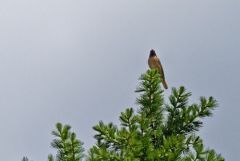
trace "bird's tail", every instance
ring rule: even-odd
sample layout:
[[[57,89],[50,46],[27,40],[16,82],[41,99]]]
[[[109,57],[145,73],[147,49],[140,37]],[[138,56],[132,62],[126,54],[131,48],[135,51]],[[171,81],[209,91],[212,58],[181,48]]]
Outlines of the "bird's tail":
[[[162,81],[162,82],[165,89],[168,89],[168,86],[165,80]]]

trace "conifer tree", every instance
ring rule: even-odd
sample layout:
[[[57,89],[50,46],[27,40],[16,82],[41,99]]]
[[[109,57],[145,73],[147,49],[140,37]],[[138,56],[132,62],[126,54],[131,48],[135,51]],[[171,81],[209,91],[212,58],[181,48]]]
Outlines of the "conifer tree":
[[[189,104],[188,100],[191,95],[183,86],[178,88],[173,88],[168,103],[164,102],[163,91],[160,86],[161,83],[160,76],[156,70],[153,69],[148,71],[140,77],[141,82],[136,92],[140,94],[139,98],[136,100],[139,107],[136,112],[133,108],[128,108],[123,112],[121,113],[119,118],[121,123],[120,128],[112,123],[107,124],[100,121],[97,125],[93,127],[97,134],[95,135],[96,143],[89,151],[86,160],[89,161],[224,161],[224,158],[211,149],[206,149],[201,138],[196,133],[203,124],[202,118],[212,116],[212,111],[217,105],[216,100],[212,97],[201,97],[199,103]],[[49,154],[48,161],[81,161],[83,157],[83,143],[76,138],[76,134],[70,130],[72,128],[68,125],[63,125],[60,123],[56,123],[56,129],[51,133],[56,137],[51,144],[57,151],[56,158]],[[24,157],[22,161],[28,161],[28,158]]]
[[[95,136],[97,143],[89,150],[88,161],[225,161],[220,155],[216,154],[214,150],[206,149],[203,144],[202,140],[196,133],[202,125],[203,123],[201,119],[212,115],[212,111],[217,105],[216,100],[212,97],[207,98],[203,97],[200,98],[200,103],[189,104],[188,100],[191,95],[184,87],[176,88],[172,88],[172,93],[169,98],[169,102],[167,105],[164,101],[163,92],[160,87],[161,81],[160,76],[155,69],[149,70],[140,77],[141,82],[136,92],[140,93],[140,97],[137,99],[137,103],[140,107],[136,113],[133,108],[127,108],[120,116],[121,126],[118,127],[112,123],[106,124],[101,121],[95,126],[93,128],[97,133]]]
[[[22,161],[28,161],[30,160],[26,157],[24,157],[23,156]]]
[[[57,150],[57,152],[56,159],[54,159],[53,155],[49,155],[48,160],[51,161],[78,161],[82,160],[83,156],[83,152],[84,150],[82,146],[83,144],[81,141],[76,138],[76,134],[70,130],[72,128],[68,125],[64,125],[64,127],[61,123],[57,123],[56,126],[56,130],[52,131],[52,134],[57,138],[52,141],[51,146]]]

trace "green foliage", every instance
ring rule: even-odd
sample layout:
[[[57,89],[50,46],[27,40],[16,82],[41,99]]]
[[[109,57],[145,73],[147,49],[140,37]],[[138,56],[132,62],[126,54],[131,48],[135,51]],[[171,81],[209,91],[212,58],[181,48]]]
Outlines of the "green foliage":
[[[140,107],[138,111],[134,112],[133,108],[129,108],[120,114],[121,127],[118,127],[112,123],[105,124],[101,121],[95,126],[93,128],[97,133],[95,136],[97,143],[89,150],[88,161],[225,161],[221,156],[216,154],[214,150],[209,150],[204,148],[202,139],[194,133],[203,125],[201,118],[212,116],[212,111],[217,105],[216,100],[212,97],[207,98],[203,97],[200,98],[200,103],[188,104],[188,100],[191,95],[184,87],[180,87],[179,89],[173,88],[172,93],[169,98],[169,104],[164,103],[163,91],[160,87],[161,80],[157,70],[150,70],[140,77],[141,82],[136,92],[140,93],[137,103]]]
[[[52,155],[49,155],[48,157],[48,161],[55,161],[53,160],[60,161],[80,161],[83,157],[83,152],[84,150],[82,146],[84,144],[76,138],[76,134],[70,130],[72,128],[68,125],[63,126],[61,123],[57,123],[56,126],[56,130],[52,131],[52,134],[57,138],[52,141],[51,146],[57,150],[56,160]]]
[[[101,121],[95,126],[93,128],[96,132],[95,139],[97,140],[96,144],[90,149],[86,160],[89,161],[224,161],[224,158],[219,155],[213,150],[205,148],[202,140],[196,133],[203,124],[202,118],[211,116],[213,110],[217,105],[216,100],[212,97],[207,98],[201,97],[199,103],[189,104],[188,101],[191,93],[186,91],[185,87],[173,88],[167,105],[164,101],[163,91],[160,86],[161,83],[160,76],[157,71],[153,69],[148,71],[140,77],[141,82],[136,91],[139,95],[137,102],[140,108],[135,112],[133,108],[128,108],[120,114],[120,128],[112,123],[105,124]],[[52,155],[48,155],[48,161],[80,161],[83,157],[83,143],[76,138],[76,134],[70,130],[72,128],[68,125],[63,125],[60,123],[56,123],[56,129],[51,133],[56,137],[51,144],[57,151],[56,158]],[[28,161],[28,158],[24,157],[22,161]]]
[[[26,157],[23,157],[22,161],[28,161],[30,160]]]

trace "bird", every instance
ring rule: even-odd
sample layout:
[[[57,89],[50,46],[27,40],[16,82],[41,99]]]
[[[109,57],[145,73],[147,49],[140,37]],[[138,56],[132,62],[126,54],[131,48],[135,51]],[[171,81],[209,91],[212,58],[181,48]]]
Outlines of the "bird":
[[[167,83],[165,79],[163,68],[161,64],[160,59],[158,58],[156,53],[154,49],[151,49],[150,52],[148,60],[148,64],[150,68],[151,69],[155,69],[159,72],[161,80],[162,80],[163,85],[165,89],[168,89],[168,87]]]

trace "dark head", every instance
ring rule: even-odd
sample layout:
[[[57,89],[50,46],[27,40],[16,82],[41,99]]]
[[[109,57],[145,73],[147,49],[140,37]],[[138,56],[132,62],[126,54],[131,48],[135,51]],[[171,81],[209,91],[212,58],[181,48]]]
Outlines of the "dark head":
[[[157,55],[156,54],[155,50],[151,49],[150,52],[150,53],[149,57],[153,57]]]

